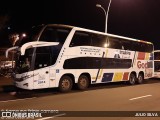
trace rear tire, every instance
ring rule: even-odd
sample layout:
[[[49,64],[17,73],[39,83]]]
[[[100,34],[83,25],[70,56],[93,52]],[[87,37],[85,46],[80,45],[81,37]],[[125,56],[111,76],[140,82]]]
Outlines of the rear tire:
[[[59,85],[59,91],[64,92],[68,92],[72,89],[73,83],[71,77],[67,76],[63,76],[60,80]]]
[[[138,76],[137,82],[138,84],[142,84],[144,79],[144,76],[141,72]]]
[[[83,90],[87,89],[89,85],[89,80],[87,76],[83,75],[81,75],[78,80],[78,81],[77,85],[78,89]]]
[[[134,85],[136,82],[136,75],[132,73],[131,72],[128,83],[131,85]]]

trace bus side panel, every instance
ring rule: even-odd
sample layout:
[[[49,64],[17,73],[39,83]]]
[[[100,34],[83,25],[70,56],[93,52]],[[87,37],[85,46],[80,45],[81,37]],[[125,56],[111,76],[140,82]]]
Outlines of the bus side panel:
[[[141,71],[145,72],[144,73],[144,79],[147,79],[153,77],[154,73],[154,69],[153,66],[154,68],[153,62],[152,53],[138,52],[137,52],[136,56],[136,60],[134,64],[134,68],[136,69],[138,73]]]

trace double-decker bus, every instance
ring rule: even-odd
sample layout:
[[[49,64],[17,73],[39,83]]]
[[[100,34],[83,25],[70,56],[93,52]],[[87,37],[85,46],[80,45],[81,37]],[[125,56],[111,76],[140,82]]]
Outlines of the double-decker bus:
[[[160,78],[160,50],[155,50],[154,53],[154,77],[156,78]]]
[[[38,29],[39,33],[31,36],[37,36],[35,37],[29,37],[31,42],[25,42],[17,47],[11,48],[7,50],[6,55],[7,55],[9,51],[15,49],[17,50],[15,59],[14,78],[15,85],[20,88],[32,90],[33,89],[51,88],[58,87],[60,91],[65,92],[70,91],[75,84],[79,89],[83,90],[87,88],[90,84],[105,83],[111,82],[126,81],[132,85],[136,83],[142,83],[144,79],[149,79],[147,78],[153,77],[154,70],[153,65],[153,44],[149,42],[116,35],[109,34],[72,26],[55,24],[41,26],[41,30]],[[35,38],[32,41],[31,38]]]

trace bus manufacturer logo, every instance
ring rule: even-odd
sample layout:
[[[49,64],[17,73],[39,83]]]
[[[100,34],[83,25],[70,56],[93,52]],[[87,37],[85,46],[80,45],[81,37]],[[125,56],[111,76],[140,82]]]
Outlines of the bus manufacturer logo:
[[[148,63],[143,63],[140,61],[137,62],[137,66],[140,70],[142,68],[143,69],[148,67],[147,64]]]

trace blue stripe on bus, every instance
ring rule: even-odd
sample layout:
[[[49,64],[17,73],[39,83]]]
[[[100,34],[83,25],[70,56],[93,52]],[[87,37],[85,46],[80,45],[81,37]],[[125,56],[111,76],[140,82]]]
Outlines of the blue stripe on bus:
[[[102,82],[111,82],[113,77],[113,73],[104,73],[103,75]]]
[[[154,56],[153,57],[153,53],[150,54],[150,59],[148,60],[153,60]]]

